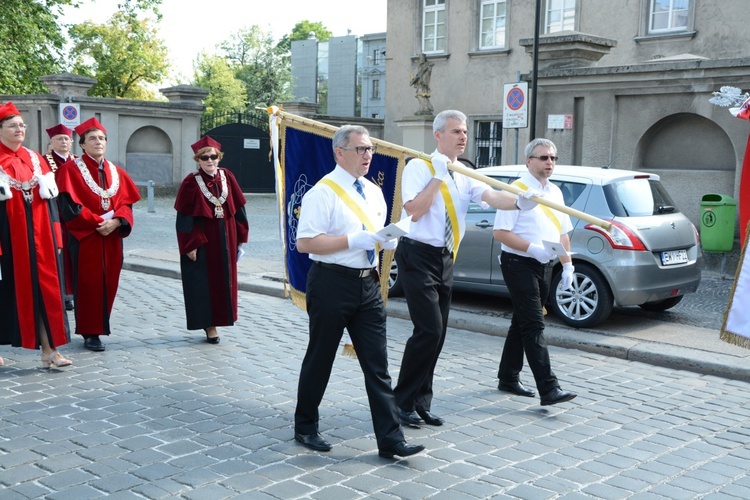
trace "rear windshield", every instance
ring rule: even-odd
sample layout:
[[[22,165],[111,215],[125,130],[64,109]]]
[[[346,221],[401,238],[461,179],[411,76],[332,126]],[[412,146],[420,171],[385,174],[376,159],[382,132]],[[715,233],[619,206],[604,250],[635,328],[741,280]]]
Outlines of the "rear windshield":
[[[603,190],[610,209],[614,216],[623,217],[631,217],[670,214],[679,212],[666,190],[658,180],[645,179],[633,179],[625,180],[603,186]]]

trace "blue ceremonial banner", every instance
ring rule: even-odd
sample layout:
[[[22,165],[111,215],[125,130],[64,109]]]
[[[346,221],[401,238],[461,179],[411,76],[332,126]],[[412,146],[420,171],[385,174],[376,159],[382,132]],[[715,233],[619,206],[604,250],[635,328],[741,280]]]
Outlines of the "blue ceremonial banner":
[[[295,121],[287,121],[283,113],[280,120],[275,120],[278,133],[278,155],[276,172],[281,222],[284,244],[286,277],[293,303],[301,308],[305,308],[306,277],[312,262],[307,254],[300,253],[296,246],[296,233],[302,199],[307,192],[324,176],[334,169],[335,163],[332,147],[332,136],[337,128],[309,120],[302,124]],[[381,187],[389,210],[387,221],[394,222],[400,220],[402,208],[400,190],[400,174],[403,168],[405,155],[397,150],[379,145],[366,177]],[[393,251],[381,252],[381,285],[385,299],[387,295],[389,271],[393,260]],[[272,142],[274,142],[274,121],[272,115]]]

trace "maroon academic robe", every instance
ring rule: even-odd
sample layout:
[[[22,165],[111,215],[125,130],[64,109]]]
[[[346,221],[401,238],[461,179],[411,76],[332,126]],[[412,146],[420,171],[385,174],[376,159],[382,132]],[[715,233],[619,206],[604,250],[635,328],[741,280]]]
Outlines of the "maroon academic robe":
[[[44,321],[51,345],[56,348],[69,342],[69,327],[63,303],[61,272],[57,251],[62,248],[61,236],[54,199],[45,201],[39,194],[39,187],[31,188],[32,201],[26,200],[22,191],[11,188],[13,197],[0,203],[0,343],[36,350],[40,344],[37,335],[39,321]],[[40,154],[22,147],[15,152],[0,143],[0,167],[11,178],[21,182],[31,181],[34,176],[34,159],[38,164],[43,174],[51,171]]]
[[[110,335],[109,319],[119,283],[119,278],[123,262],[123,239],[129,235],[134,224],[132,206],[141,198],[137,187],[125,171],[119,167],[114,166],[119,178],[119,188],[109,199],[110,207],[103,209],[103,198],[87,185],[77,162],[81,160],[94,182],[103,189],[109,189],[114,182],[106,158],[101,169],[95,160],[85,153],[81,158],[67,162],[58,169],[55,175],[60,193],[59,197],[60,215],[69,233],[69,248],[71,256],[75,306],[76,333],[82,335]],[[100,235],[96,229],[103,220],[102,216],[110,210],[114,211],[113,218],[120,218],[123,226],[106,236]]]
[[[72,263],[68,246],[68,241],[69,237],[67,229],[64,224],[61,224],[62,230],[62,235],[63,251],[62,256],[63,260],[65,291],[64,289],[66,295],[73,295],[72,280]],[[68,158],[62,158],[57,152],[52,151],[44,156],[53,172],[70,159],[74,159],[75,155],[69,155]]]
[[[187,324],[189,330],[202,329],[212,326],[231,326],[237,319],[237,257],[238,245],[248,241],[249,227],[244,205],[246,201],[237,181],[229,170],[219,168],[213,178],[199,168],[197,173],[188,175],[183,181],[179,189],[175,204],[177,212],[176,227],[180,258]],[[215,205],[208,200],[201,190],[196,179],[197,174],[202,178],[207,188],[216,198],[220,197],[222,189],[219,171],[224,172],[228,189],[226,201],[222,204],[223,218],[215,217]],[[197,249],[196,262],[189,259],[186,254]]]

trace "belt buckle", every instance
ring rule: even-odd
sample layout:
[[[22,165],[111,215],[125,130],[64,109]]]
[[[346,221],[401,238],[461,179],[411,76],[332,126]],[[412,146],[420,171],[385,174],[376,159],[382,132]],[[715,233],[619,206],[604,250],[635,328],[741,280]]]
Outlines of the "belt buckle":
[[[369,276],[369,275],[371,271],[368,269],[363,269],[359,271],[359,278],[363,278]]]

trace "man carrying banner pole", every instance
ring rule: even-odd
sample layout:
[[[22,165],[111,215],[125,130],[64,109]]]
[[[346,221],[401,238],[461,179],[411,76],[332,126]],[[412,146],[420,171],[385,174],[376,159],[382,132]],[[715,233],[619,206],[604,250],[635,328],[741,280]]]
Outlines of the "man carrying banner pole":
[[[366,178],[375,150],[367,130],[362,126],[345,125],[334,133],[332,145],[337,165],[334,170],[323,177],[302,199],[296,243],[299,252],[308,254],[313,263],[307,276],[306,293],[306,307],[309,318],[309,342],[300,373],[297,404],[295,412],[295,439],[306,447],[318,451],[328,451],[333,447],[319,433],[319,407],[326,389],[341,338],[346,327],[353,342],[362,369],[380,457],[409,456],[424,450],[424,446],[407,444],[396,414],[396,407],[387,366],[386,316],[377,270],[378,249],[393,250],[396,246],[396,240],[388,241],[375,233],[383,227],[387,214],[387,206],[380,188]]]

